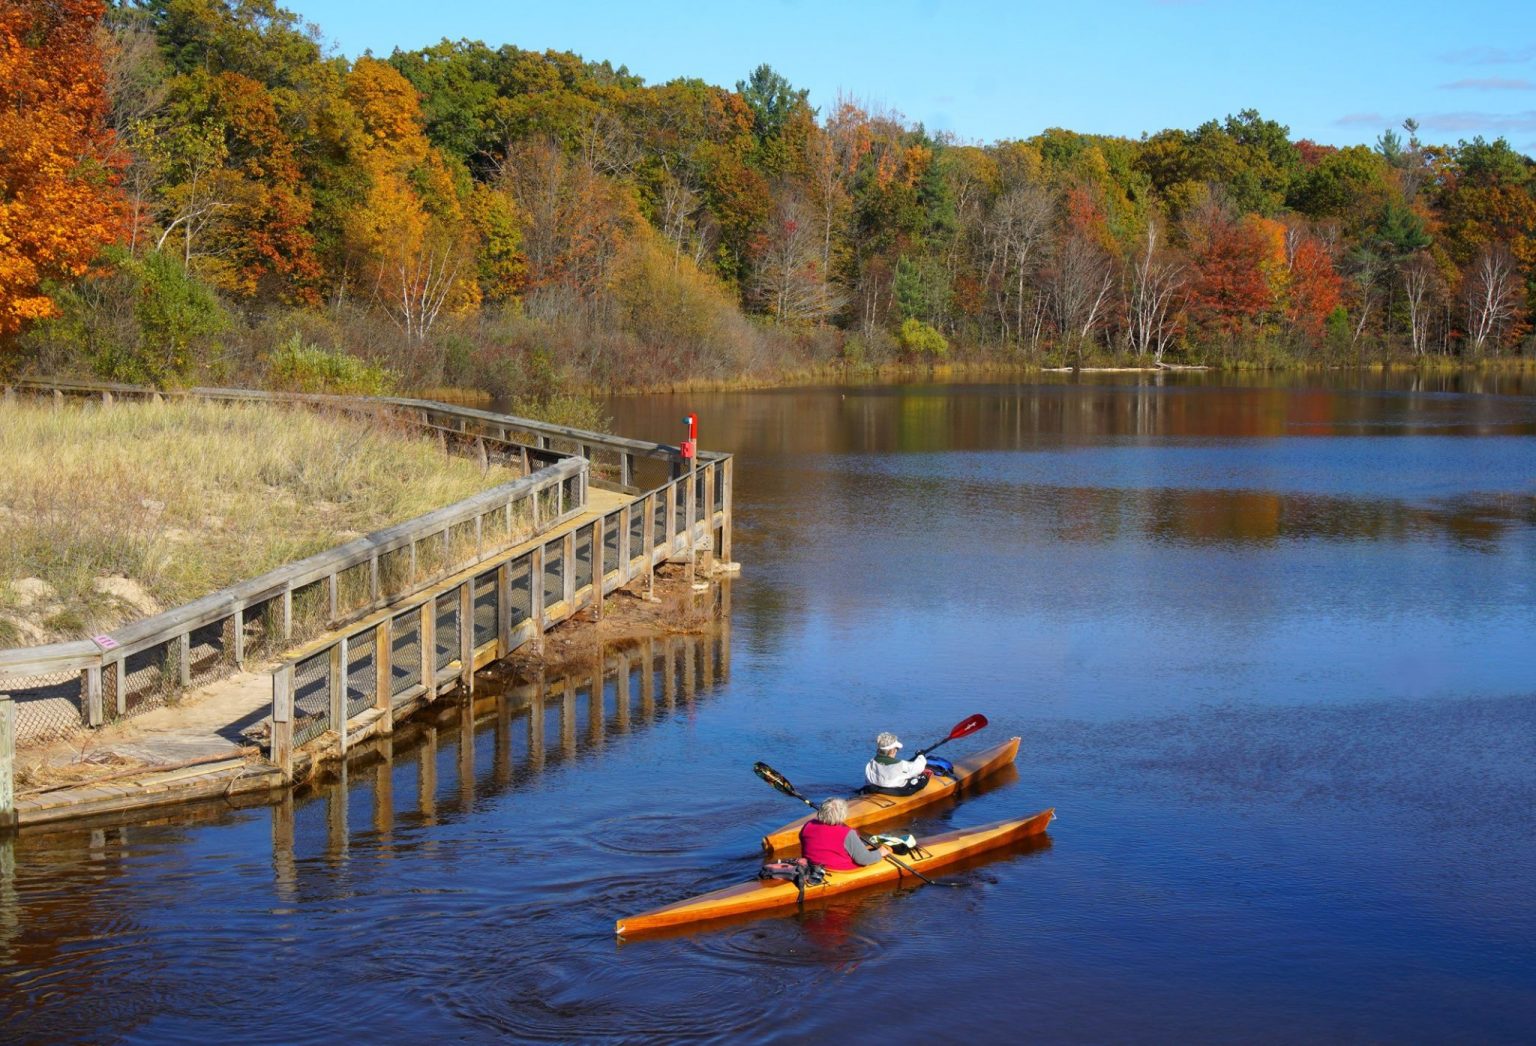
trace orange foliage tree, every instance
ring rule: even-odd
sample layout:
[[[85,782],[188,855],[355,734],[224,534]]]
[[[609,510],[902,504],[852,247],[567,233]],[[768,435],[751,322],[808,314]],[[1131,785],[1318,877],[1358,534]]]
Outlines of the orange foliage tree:
[[[115,185],[120,164],[111,130],[106,126],[105,63],[98,33],[105,6],[102,0],[7,0],[0,4],[0,340],[13,336],[28,322],[56,314],[56,306],[43,287],[45,280],[81,276],[102,247],[117,239],[123,228],[123,200]]]
[[[1276,245],[1270,227],[1255,220],[1238,221],[1222,218],[1201,231],[1203,235],[1192,237],[1193,277],[1190,289],[1189,310],[1197,325],[1210,332],[1234,336],[1256,320],[1261,321],[1274,304],[1275,296],[1270,276],[1274,262]]]

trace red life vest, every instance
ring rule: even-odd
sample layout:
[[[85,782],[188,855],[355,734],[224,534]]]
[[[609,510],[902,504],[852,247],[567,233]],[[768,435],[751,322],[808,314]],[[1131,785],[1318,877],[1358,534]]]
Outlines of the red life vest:
[[[812,819],[802,827],[800,834],[803,855],[811,861],[832,870],[850,870],[860,867],[849,855],[845,847],[846,838],[854,830],[846,825],[828,825]]]

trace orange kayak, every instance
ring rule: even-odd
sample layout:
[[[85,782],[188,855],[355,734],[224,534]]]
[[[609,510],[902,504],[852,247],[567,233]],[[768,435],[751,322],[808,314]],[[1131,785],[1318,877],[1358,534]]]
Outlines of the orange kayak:
[[[1020,737],[1013,737],[999,745],[954,762],[955,777],[934,776],[922,790],[909,796],[857,795],[848,798],[849,814],[845,823],[856,828],[900,818],[917,809],[972,787],[985,777],[1014,762],[1020,742]],[[770,854],[799,849],[799,830],[811,818],[807,815],[763,836],[762,848]]]
[[[740,915],[795,907],[801,900],[795,883],[782,880],[751,880],[615,922],[615,934],[626,938],[675,926]],[[898,858],[927,876],[971,856],[1044,833],[1055,815],[1052,808],[1024,818],[940,834],[921,841],[921,858],[914,854]],[[917,880],[910,871],[884,860],[854,870],[829,872],[824,883],[805,887],[806,902],[892,880]]]

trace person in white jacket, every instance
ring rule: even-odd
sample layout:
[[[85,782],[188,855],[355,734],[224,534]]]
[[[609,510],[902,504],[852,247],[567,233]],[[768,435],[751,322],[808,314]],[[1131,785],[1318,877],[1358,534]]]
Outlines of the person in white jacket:
[[[866,783],[865,791],[899,795],[911,794],[921,789],[928,781],[926,757],[920,753],[910,760],[902,760],[898,754],[903,745],[895,733],[881,732],[876,739],[876,755],[866,766]]]

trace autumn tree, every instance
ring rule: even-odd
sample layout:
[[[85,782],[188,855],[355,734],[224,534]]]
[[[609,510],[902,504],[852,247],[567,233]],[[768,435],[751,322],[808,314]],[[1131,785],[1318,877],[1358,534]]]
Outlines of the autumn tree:
[[[1189,226],[1192,273],[1189,302],[1191,318],[1200,329],[1210,335],[1233,338],[1242,331],[1262,325],[1276,301],[1269,273],[1277,261],[1275,243],[1265,228],[1252,220],[1235,220],[1217,210],[1209,211]]]
[[[104,245],[114,242],[123,232],[124,205],[117,183],[121,163],[107,119],[106,68],[100,29],[105,6],[102,0],[9,0],[0,6],[0,198],[0,340],[8,341],[30,322],[57,314],[57,304],[44,285],[47,281],[80,277]]]
[[[424,134],[418,94],[408,82],[390,65],[366,57],[357,61],[346,82],[346,96],[360,116],[365,133],[356,160],[371,180],[367,201],[351,218],[348,235],[373,300],[411,340],[422,343],[445,310],[478,305],[481,289],[473,277],[475,265],[473,226],[466,221],[452,174]]]

